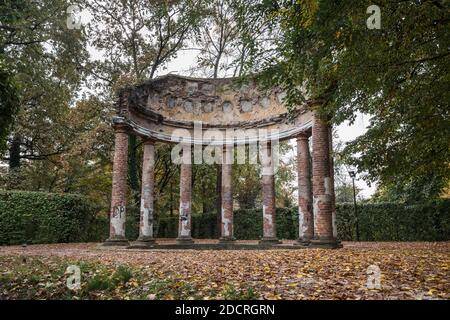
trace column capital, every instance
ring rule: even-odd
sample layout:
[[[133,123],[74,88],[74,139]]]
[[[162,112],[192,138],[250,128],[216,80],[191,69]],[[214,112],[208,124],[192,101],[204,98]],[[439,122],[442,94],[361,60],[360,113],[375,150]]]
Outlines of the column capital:
[[[122,116],[117,115],[112,117],[112,126],[115,130],[115,132],[120,132],[129,133],[131,129],[131,127],[123,116]]]
[[[303,132],[299,133],[296,137],[297,141],[300,140],[307,140],[309,139],[309,135],[307,133]]]
[[[154,145],[156,141],[152,138],[148,137],[144,137],[146,138],[143,138],[143,144],[146,145]]]

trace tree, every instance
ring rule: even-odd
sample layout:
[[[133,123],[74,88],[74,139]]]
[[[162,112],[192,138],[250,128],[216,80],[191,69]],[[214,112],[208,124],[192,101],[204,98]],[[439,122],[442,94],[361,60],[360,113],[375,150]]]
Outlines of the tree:
[[[0,122],[0,155],[4,155],[3,154],[6,148],[6,140],[9,134],[12,127],[15,116],[17,113],[20,99],[18,90],[17,85],[14,80],[12,73],[7,68],[3,60],[0,55],[0,115],[1,113]]]
[[[10,169],[18,168],[21,164],[21,160],[33,161],[35,160],[44,161],[53,155],[61,153],[66,147],[66,141],[58,140],[58,134],[53,126],[67,110],[80,83],[82,74],[80,69],[86,56],[83,30],[68,29],[66,23],[68,2],[63,0],[47,0],[39,2],[7,1],[1,4],[2,18],[0,26],[0,51],[3,61],[14,75],[20,97],[14,108],[17,112],[15,124],[9,137],[9,152],[4,159],[9,161]],[[11,87],[9,93],[15,92]]]
[[[243,40],[251,38],[253,42],[265,35],[265,27],[258,22],[265,20],[255,19],[250,13],[250,1],[236,0],[215,0],[208,2],[205,6],[204,15],[199,27],[194,44],[199,52],[197,57],[198,63],[194,71],[215,79],[221,77],[242,75],[246,61],[251,58],[248,54],[250,42]],[[260,185],[253,180],[259,175],[259,169],[253,165],[233,165],[234,176],[233,183],[240,207],[253,208],[256,204],[256,198],[260,190]],[[221,222],[221,183],[222,167],[219,163],[215,166],[216,182],[215,189],[202,188],[201,192],[204,199],[215,198],[215,207],[219,229]],[[208,165],[203,164],[197,172],[204,173],[211,170]],[[253,22],[250,27],[249,22]],[[240,176],[245,176],[245,180]],[[215,190],[215,195],[211,194]]]
[[[102,53],[102,58],[92,62],[92,72],[94,76],[105,90],[106,99],[112,100],[115,96],[115,90],[125,85],[135,84],[154,77],[157,71],[173,58],[185,43],[186,39],[195,28],[201,11],[200,1],[169,1],[128,0],[112,2],[100,0],[86,1],[86,3],[93,17],[90,27],[90,41],[93,46]],[[129,135],[129,182],[136,204],[140,202],[138,147],[140,146],[135,135]],[[161,153],[164,149],[157,148],[157,154]],[[166,172],[169,176],[173,174]]]
[[[305,99],[303,88],[309,93],[309,97],[323,100],[320,116],[337,125],[345,120],[354,121],[357,111],[371,115],[371,123],[366,133],[348,145],[344,150],[350,164],[357,166],[359,172],[367,172],[366,178],[371,182],[378,181],[381,186],[401,185],[405,193],[408,185],[423,185],[427,189],[429,184],[422,184],[426,181],[433,181],[433,187],[418,193],[425,199],[437,197],[449,183],[450,171],[449,125],[450,43],[449,28],[450,14],[445,1],[377,1],[381,14],[381,29],[368,29],[366,22],[370,15],[366,13],[370,1],[331,1],[304,0],[296,2],[286,1],[266,1],[260,11],[282,31],[282,36],[278,42],[276,56],[262,57],[266,70],[263,80],[284,87],[288,93],[287,102],[291,105],[302,103]]]

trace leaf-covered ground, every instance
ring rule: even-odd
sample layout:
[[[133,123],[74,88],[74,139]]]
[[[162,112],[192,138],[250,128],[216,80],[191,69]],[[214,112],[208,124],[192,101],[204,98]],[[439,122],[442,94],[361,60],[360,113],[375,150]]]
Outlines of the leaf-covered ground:
[[[67,244],[20,246],[0,246],[0,299],[30,298],[35,299],[327,299],[450,299],[450,242],[442,243],[344,243],[344,249],[332,250],[313,249],[303,250],[276,250],[262,251],[250,250],[228,251],[160,250],[101,249],[97,244]],[[74,291],[66,288],[66,281],[70,275],[65,272],[68,265],[78,265],[81,270],[81,289]],[[370,265],[377,265],[381,271],[381,289],[367,289],[367,270]]]

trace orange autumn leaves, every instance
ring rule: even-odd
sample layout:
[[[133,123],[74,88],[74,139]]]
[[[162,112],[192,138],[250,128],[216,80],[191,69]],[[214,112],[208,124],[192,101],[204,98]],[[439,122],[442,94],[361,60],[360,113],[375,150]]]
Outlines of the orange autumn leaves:
[[[334,250],[279,250],[259,251],[253,250],[219,251],[170,250],[138,251],[122,249],[116,250],[99,249],[95,244],[67,244],[30,246],[26,248],[16,247],[1,247],[0,252],[0,294],[2,299],[26,297],[30,298],[119,299],[450,299],[450,292],[450,243],[344,243],[344,249]],[[78,292],[69,292],[65,287],[64,267],[68,262],[83,265],[82,290]],[[380,287],[373,289],[367,287],[367,270],[372,264],[380,268]],[[129,275],[125,281],[113,282],[118,267],[127,268]],[[28,267],[32,272],[24,272]],[[33,295],[33,287],[38,289]]]

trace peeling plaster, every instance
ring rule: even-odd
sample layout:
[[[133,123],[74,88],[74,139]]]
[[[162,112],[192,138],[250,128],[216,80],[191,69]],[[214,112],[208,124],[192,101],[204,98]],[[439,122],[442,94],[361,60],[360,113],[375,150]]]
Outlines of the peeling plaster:
[[[153,235],[153,209],[147,207],[144,201],[142,201],[141,205],[142,223],[143,223],[141,227],[141,235],[144,236],[152,237]]]
[[[126,210],[125,206],[121,205],[120,205],[113,208],[113,212],[110,221],[111,219],[110,224],[114,231],[114,235],[119,236],[125,236],[124,224],[125,222],[125,214]]]
[[[300,206],[298,207],[299,223],[299,238],[303,238],[305,231],[306,231],[304,225],[304,213],[302,211]]]
[[[266,213],[267,209],[268,209],[267,206],[263,205],[263,218],[266,222],[263,227],[264,230],[264,236],[269,237],[273,237],[276,236],[272,234],[273,228],[273,216],[270,214]],[[264,228],[264,226],[268,226],[268,230],[270,234],[266,234],[266,228]]]
[[[336,238],[337,236],[337,231],[336,218],[336,214],[333,210],[332,215],[332,229],[333,237]]]
[[[318,225],[318,221],[319,205],[320,200],[319,196],[314,196],[313,203],[313,208],[314,224],[315,226]]]
[[[222,223],[224,227],[223,228],[223,236],[225,237],[229,237],[231,236],[230,227],[232,223],[230,219],[224,216],[224,208],[222,208]]]
[[[329,177],[325,177],[324,180],[324,184],[325,194],[327,195],[331,195],[331,178]]]
[[[181,236],[190,236],[190,230],[189,225],[190,219],[189,212],[190,206],[190,202],[184,202],[186,203],[181,202],[180,205],[180,224],[181,228],[180,233]]]

